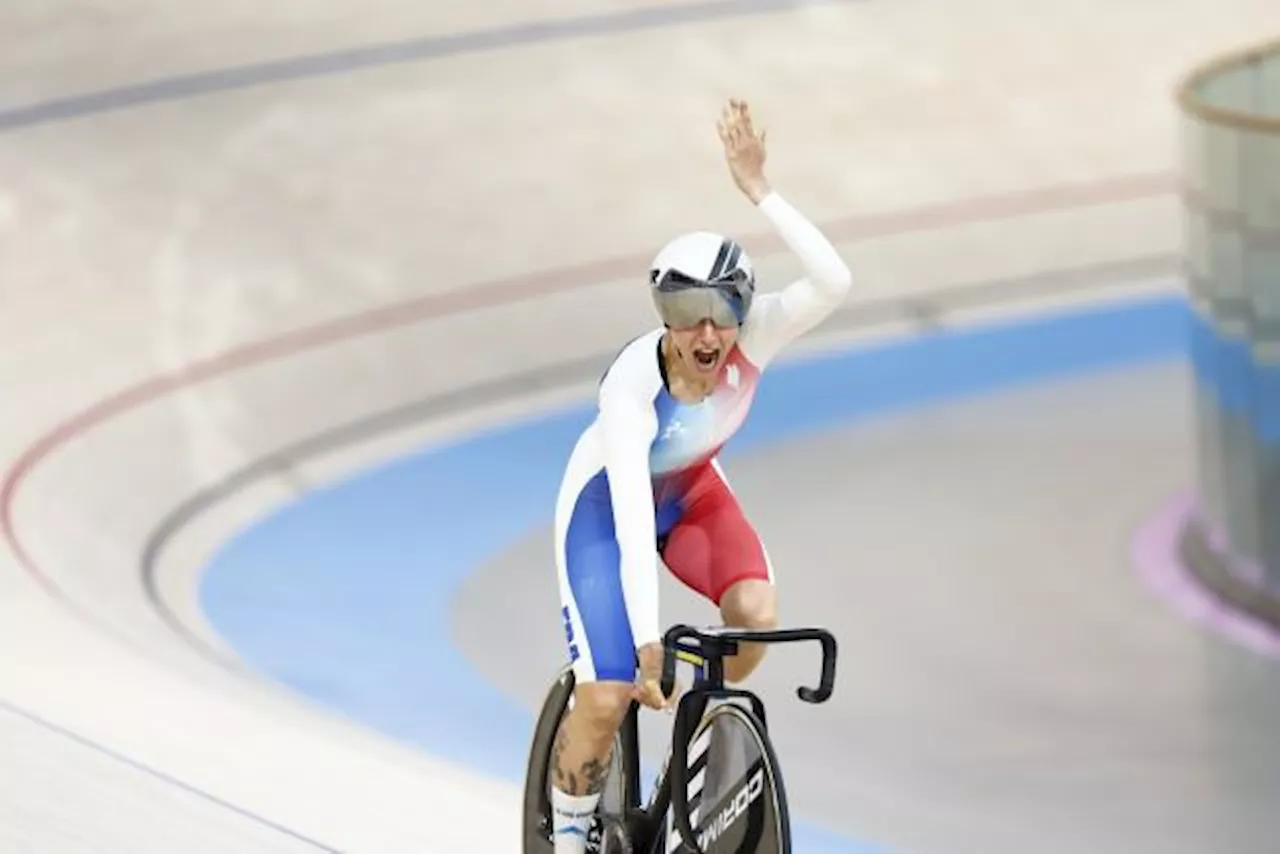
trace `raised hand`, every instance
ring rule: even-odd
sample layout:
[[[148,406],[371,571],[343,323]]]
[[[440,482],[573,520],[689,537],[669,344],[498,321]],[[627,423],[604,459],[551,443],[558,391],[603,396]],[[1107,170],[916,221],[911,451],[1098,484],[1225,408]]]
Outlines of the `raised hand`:
[[[766,133],[762,130],[758,132],[754,129],[749,107],[745,102],[731,99],[723,110],[717,128],[724,150],[726,161],[735,184],[753,203],[757,203],[769,193],[770,187],[764,175],[764,164],[766,157]]]

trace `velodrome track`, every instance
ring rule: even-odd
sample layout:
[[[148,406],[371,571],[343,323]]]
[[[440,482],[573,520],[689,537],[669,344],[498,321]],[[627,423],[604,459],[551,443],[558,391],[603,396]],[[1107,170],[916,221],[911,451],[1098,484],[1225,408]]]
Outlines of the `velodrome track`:
[[[551,407],[580,407],[613,349],[652,320],[635,272],[671,232],[709,226],[745,235],[767,283],[796,271],[730,185],[715,151],[714,110],[731,93],[750,98],[770,130],[773,181],[837,240],[858,277],[851,303],[801,349],[835,353],[856,342],[932,340],[945,327],[1178,294],[1175,118],[1167,90],[1192,62],[1280,25],[1280,10],[1265,2],[1123,3],[774,3],[759,1],[605,9],[580,2],[411,10],[389,4],[162,7],[55,2],[0,11],[0,334],[4,338],[0,582],[0,851],[515,851],[517,763],[539,683],[555,660],[555,612],[539,620],[550,586],[545,514],[500,502],[504,488],[538,480],[524,470],[464,503],[423,489],[431,508],[359,501],[401,497],[425,451]],[[1057,385],[957,400],[844,432],[845,411],[812,436],[825,459],[790,444],[742,453],[742,483],[776,553],[832,557],[843,548],[888,558],[857,576],[845,611],[798,565],[788,617],[837,624],[848,639],[839,706],[776,711],[808,850],[934,851],[1071,850],[1205,850],[1204,839],[1229,840],[1231,851],[1266,851],[1264,795],[1277,779],[1263,726],[1279,704],[1269,660],[1185,621],[1128,573],[1126,546],[1143,521],[1191,484],[1191,442],[1173,338],[1156,335]],[[996,679],[1035,672],[1036,660],[1005,657],[1011,631],[1033,653],[1098,645],[1079,666],[1112,692],[1056,695],[1093,727],[1117,725],[1114,751],[1147,727],[1164,733],[1118,764],[1059,788],[1022,785],[1002,825],[991,813],[1044,759],[1009,727],[1063,706],[1018,705]],[[920,526],[965,529],[955,502],[859,489],[942,471],[956,495],[990,463],[1024,478],[990,481],[1054,500],[1015,502],[1027,515],[965,556],[973,585],[939,575],[930,552],[901,547]],[[1080,553],[1057,554],[1012,593],[972,566],[1008,568],[1062,534],[1051,514],[1092,491],[1088,480],[976,452],[1010,426],[1051,440],[1074,468],[1147,449],[1118,499],[1081,514]],[[368,540],[362,518],[410,531],[453,504],[471,566],[437,538]],[[903,636],[912,574],[948,593],[913,642]],[[877,513],[876,540],[831,541],[843,505]],[[804,740],[811,714],[836,727],[847,775],[831,775],[832,740]],[[782,655],[761,675],[766,689],[787,688],[804,660]],[[1114,686],[1155,671],[1149,705],[1132,705]],[[1103,430],[1043,414],[1097,408]],[[522,450],[551,465],[565,449],[544,442]],[[448,574],[444,601],[411,584]],[[700,613],[668,585],[674,619]],[[384,597],[405,588],[425,594],[390,610]],[[500,539],[466,522],[506,517]],[[935,656],[942,637],[969,667]],[[1168,789],[1150,795],[1142,783],[1162,770]],[[985,712],[990,730],[950,727]],[[389,647],[445,637],[449,648]],[[298,563],[235,561],[284,553]]]

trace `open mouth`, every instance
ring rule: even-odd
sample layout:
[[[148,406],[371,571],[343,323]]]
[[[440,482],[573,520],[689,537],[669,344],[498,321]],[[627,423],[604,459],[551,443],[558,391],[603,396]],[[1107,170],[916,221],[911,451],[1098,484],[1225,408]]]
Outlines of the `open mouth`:
[[[719,348],[710,348],[700,347],[693,350],[694,361],[701,370],[708,370],[715,367],[719,360],[720,352]]]

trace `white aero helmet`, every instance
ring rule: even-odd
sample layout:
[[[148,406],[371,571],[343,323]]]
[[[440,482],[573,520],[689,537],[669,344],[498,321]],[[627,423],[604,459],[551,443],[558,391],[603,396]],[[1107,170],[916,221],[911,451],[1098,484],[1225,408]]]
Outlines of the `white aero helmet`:
[[[732,239],[710,232],[691,232],[673,239],[660,250],[651,265],[650,286],[656,309],[665,325],[674,328],[690,328],[709,318],[718,327],[740,326],[748,316],[754,293],[755,277],[751,261],[740,245]]]

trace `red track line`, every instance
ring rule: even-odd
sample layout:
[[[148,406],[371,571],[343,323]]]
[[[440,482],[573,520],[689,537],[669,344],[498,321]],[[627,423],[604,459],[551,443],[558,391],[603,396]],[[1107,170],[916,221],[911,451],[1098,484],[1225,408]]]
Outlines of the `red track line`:
[[[64,592],[41,570],[21,540],[14,521],[14,505],[21,485],[37,466],[59,448],[105,422],[174,391],[251,366],[387,329],[506,305],[546,295],[577,290],[620,277],[619,270],[643,271],[650,257],[635,255],[494,280],[440,294],[428,295],[322,323],[240,347],[136,384],[101,400],[49,430],[19,455],[0,484],[0,532],[21,566],[53,597],[69,604]],[[1173,175],[1150,172],[1090,183],[1064,185],[973,198],[879,214],[850,217],[824,224],[824,233],[839,243],[1142,199],[1168,195],[1177,189]],[[745,236],[757,256],[782,250],[781,243],[772,233]]]

